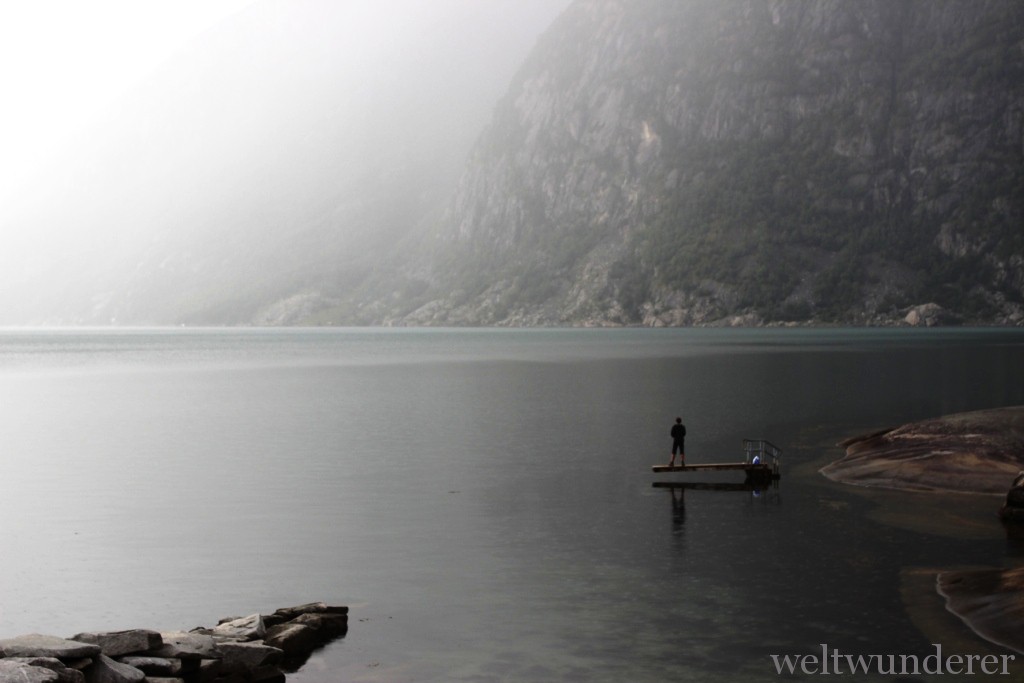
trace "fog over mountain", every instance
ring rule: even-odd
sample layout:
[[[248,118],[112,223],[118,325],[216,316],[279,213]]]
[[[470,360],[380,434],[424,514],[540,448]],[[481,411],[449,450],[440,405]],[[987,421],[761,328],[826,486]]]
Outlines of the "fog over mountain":
[[[565,4],[543,0],[479,2],[472,0],[354,0],[263,0],[200,36],[103,115],[103,122],[76,141],[0,209],[0,322],[7,324],[235,324],[274,319],[274,304],[297,296],[316,309],[320,291],[341,291],[388,255],[404,235],[429,220],[453,186],[471,144],[492,113],[494,104],[541,32]]]
[[[616,325],[1024,323],[1024,5],[1013,0],[651,0],[353,2],[264,0],[208,32],[120,102],[105,120],[0,209],[4,243],[0,279],[0,324],[273,324]]]

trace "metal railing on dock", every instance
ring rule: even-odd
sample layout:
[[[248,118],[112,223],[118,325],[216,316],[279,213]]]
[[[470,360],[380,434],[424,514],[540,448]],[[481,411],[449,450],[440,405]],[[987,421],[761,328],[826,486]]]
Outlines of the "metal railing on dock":
[[[745,456],[745,463],[754,465],[759,464],[769,466],[773,477],[778,478],[780,475],[782,451],[781,449],[765,439],[743,439],[743,445]]]

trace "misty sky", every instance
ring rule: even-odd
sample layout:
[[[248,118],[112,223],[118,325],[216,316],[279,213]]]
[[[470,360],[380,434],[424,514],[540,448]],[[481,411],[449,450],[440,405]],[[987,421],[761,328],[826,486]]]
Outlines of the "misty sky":
[[[115,100],[211,27],[252,5],[269,4],[264,0],[44,0],[21,2],[4,0],[0,2],[0,87],[5,105],[0,110],[0,199],[16,189],[19,182],[36,170],[72,136],[79,134]],[[568,4],[568,0],[477,0],[500,10],[505,34],[523,34],[533,38]],[[361,0],[336,0],[357,7],[370,35],[402,22],[400,18],[386,15],[396,11],[396,3]],[[413,3],[428,9],[430,0]],[[495,75],[507,76],[507,66]],[[521,61],[524,54],[508,55]]]
[[[47,286],[58,299],[61,285],[78,291],[97,283],[116,266],[133,267],[157,241],[249,221],[245,207],[260,211],[266,226],[283,226],[339,186],[363,181],[355,176],[407,171],[434,158],[449,169],[457,162],[439,152],[446,144],[462,155],[484,127],[496,103],[540,36],[571,0],[88,0],[36,0],[29,2],[0,1],[0,150],[0,297],[19,298],[13,288],[30,289],[44,299]],[[100,286],[112,292],[117,278],[106,278]],[[175,250],[198,254],[179,243]],[[73,279],[88,269],[88,279]]]
[[[0,90],[5,104],[0,110],[0,149],[4,149],[0,165],[0,197],[13,189],[20,179],[38,168],[40,163],[126,89],[140,81],[194,37],[255,0],[55,0],[9,1],[0,2]]]

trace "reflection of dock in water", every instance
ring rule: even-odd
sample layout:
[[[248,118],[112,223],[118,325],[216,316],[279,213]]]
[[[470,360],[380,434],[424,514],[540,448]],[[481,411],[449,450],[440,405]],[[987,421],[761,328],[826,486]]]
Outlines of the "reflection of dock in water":
[[[684,504],[686,491],[744,492],[751,495],[743,497],[750,501],[779,504],[781,500],[778,480],[758,481],[748,481],[740,482],[652,482],[652,488],[666,490],[672,494],[674,522],[678,524],[684,520]]]

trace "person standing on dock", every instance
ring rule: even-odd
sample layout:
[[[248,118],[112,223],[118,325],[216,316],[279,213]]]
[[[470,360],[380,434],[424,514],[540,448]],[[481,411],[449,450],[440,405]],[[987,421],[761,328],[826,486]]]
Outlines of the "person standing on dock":
[[[677,417],[675,423],[672,427],[670,433],[673,440],[671,460],[668,466],[674,466],[677,452],[680,456],[680,465],[685,467],[685,459],[684,440],[686,435],[686,431],[685,427],[682,423],[681,417]]]

